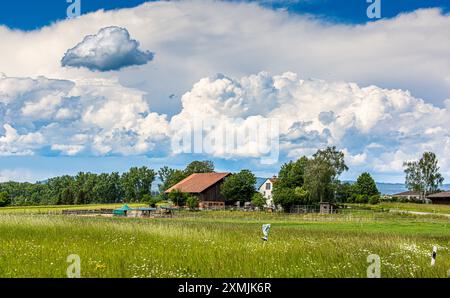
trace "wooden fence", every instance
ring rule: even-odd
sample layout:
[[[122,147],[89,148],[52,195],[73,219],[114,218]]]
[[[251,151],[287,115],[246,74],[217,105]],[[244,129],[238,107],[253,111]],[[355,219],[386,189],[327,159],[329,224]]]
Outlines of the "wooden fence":
[[[89,210],[62,210],[62,214],[65,215],[80,215],[97,214],[113,214],[113,209],[93,209]]]

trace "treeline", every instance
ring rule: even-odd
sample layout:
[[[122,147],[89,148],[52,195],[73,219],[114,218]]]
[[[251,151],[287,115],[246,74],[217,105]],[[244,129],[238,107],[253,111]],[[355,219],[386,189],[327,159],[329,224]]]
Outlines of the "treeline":
[[[61,205],[130,202],[146,202],[153,206],[163,200],[169,200],[180,206],[187,205],[193,209],[199,201],[195,197],[176,191],[166,195],[164,191],[193,173],[203,173],[214,172],[214,165],[212,161],[193,161],[183,169],[174,169],[166,166],[156,171],[147,167],[134,167],[121,175],[117,172],[98,174],[81,172],[74,176],[60,176],[38,183],[24,183],[12,182],[0,183],[0,207],[10,205]],[[338,177],[348,169],[344,159],[344,153],[331,146],[325,149],[319,150],[311,157],[304,156],[295,161],[291,161],[282,165],[273,189],[273,202],[275,206],[268,206],[265,198],[255,190],[256,176],[249,170],[243,170],[228,177],[221,187],[221,193],[228,202],[250,202],[259,207],[269,207],[282,206],[285,211],[289,211],[292,206],[317,204],[319,202],[368,203],[377,204],[381,198],[375,182],[369,173],[362,173],[355,183],[342,183]],[[419,161],[405,163],[406,183],[410,190],[420,191],[425,194],[437,191],[444,180],[439,172],[438,162],[435,154],[427,151]],[[162,183],[158,185],[159,193],[152,193],[152,186],[157,176]]]
[[[52,178],[44,182],[32,183],[28,183],[8,182],[0,184],[0,193],[7,194],[8,201],[3,203],[3,205],[65,205],[80,204],[103,203],[115,203],[125,201],[134,202],[141,201],[144,196],[151,194],[151,186],[155,178],[156,174],[153,170],[145,167],[134,167],[121,175],[118,172],[97,174],[80,172],[75,176],[68,175]]]
[[[210,161],[194,161],[187,166],[184,170],[174,169],[168,167],[164,167],[156,171],[145,166],[141,167],[133,167],[128,171],[122,174],[117,172],[100,174],[81,172],[74,176],[65,175],[49,179],[43,182],[31,183],[8,182],[0,183],[0,207],[11,205],[17,206],[36,205],[69,205],[101,203],[138,202],[153,202],[168,199],[168,196],[164,195],[164,190],[177,183],[188,176],[193,173],[210,172],[214,172],[214,164]],[[152,193],[152,185],[158,175],[162,183],[158,186],[161,194]]]

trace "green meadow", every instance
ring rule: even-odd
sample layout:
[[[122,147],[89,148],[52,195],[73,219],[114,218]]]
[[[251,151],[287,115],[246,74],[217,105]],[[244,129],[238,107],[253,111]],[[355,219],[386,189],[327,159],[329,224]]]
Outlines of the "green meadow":
[[[0,208],[0,277],[66,277],[67,255],[76,254],[81,258],[81,277],[242,277],[349,277],[366,278],[369,264],[367,258],[371,253],[381,256],[381,277],[447,277],[450,269],[450,219],[439,216],[423,216],[407,214],[395,214],[370,210],[351,211],[333,215],[308,214],[304,215],[292,215],[257,212],[223,211],[177,212],[174,218],[122,218],[58,215],[56,211],[68,208],[60,207],[31,207],[27,208]],[[261,228],[264,223],[272,223],[268,242],[263,242]],[[432,248],[435,244],[439,248],[435,267],[430,266]],[[88,208],[108,208],[111,206],[97,205]],[[71,208],[87,209],[79,206]]]

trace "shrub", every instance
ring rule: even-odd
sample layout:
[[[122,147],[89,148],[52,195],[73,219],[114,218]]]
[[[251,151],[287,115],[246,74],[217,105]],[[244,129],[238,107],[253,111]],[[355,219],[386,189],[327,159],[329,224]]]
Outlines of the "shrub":
[[[357,194],[355,199],[355,203],[361,204],[368,203],[369,198],[365,195],[359,194]]]
[[[173,205],[174,207],[173,202],[166,200],[159,200],[156,204],[155,202],[155,207],[166,206],[173,207]]]
[[[188,196],[187,200],[186,198],[186,203],[190,210],[194,210],[198,207],[199,203],[199,199],[195,196]]]
[[[372,195],[374,196],[370,196],[369,201],[370,204],[374,205],[379,203],[380,202],[380,198],[379,195]]]
[[[289,211],[292,206],[298,204],[298,201],[294,189],[290,188],[275,187],[273,193],[273,199],[274,203],[276,206],[281,205],[285,211]]]
[[[168,196],[171,201],[176,205],[180,207],[185,205],[187,197],[187,195],[179,190],[177,189],[175,189],[171,191]]]
[[[349,203],[355,203],[356,199],[356,194],[353,194],[347,198],[346,202]]]
[[[161,202],[162,201],[164,200],[162,198],[158,196],[155,196],[151,198],[148,202],[148,205],[149,203],[150,207],[154,207],[153,208],[157,206],[157,204]]]
[[[255,192],[252,198],[252,201],[251,201],[253,205],[259,208],[263,208],[266,202],[265,198],[264,197],[261,193],[257,192]]]
[[[7,193],[5,192],[1,192],[0,195],[0,207],[4,207],[10,205],[11,203],[11,201]]]
[[[151,199],[152,201],[152,196],[149,194],[144,194],[142,197],[141,202],[144,203],[150,203]]]

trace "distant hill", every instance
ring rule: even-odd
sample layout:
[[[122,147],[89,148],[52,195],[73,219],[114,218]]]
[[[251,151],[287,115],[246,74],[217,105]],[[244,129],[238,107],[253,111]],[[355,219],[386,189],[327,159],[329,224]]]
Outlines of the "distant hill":
[[[390,195],[403,192],[408,190],[405,185],[406,184],[396,183],[378,183],[377,181],[377,187],[381,194],[384,195]]]
[[[407,191],[405,184],[399,183],[387,183],[377,182],[377,187],[381,194],[384,195],[390,195],[402,192]],[[450,190],[450,184],[444,184],[441,188],[444,190]],[[356,181],[346,181],[345,182],[353,183]]]

